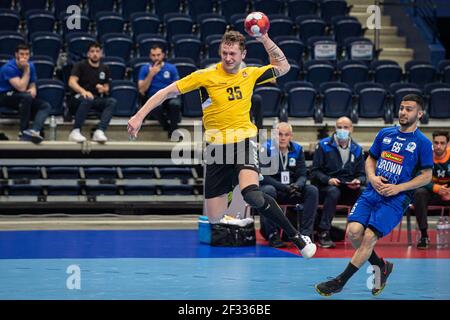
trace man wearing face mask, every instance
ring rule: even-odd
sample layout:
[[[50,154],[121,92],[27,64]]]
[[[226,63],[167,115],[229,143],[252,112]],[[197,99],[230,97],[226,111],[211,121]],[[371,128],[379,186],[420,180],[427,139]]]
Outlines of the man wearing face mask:
[[[361,186],[365,184],[366,179],[364,167],[364,155],[362,147],[351,138],[351,134],[353,130],[352,121],[346,117],[341,117],[336,122],[336,132],[331,136],[320,141],[316,147],[314,155],[311,173],[311,182],[319,188],[320,198],[320,202],[323,203],[323,211],[320,220],[318,241],[320,246],[324,248],[333,248],[335,245],[330,236],[331,223],[336,211],[336,204],[343,203],[353,204],[361,192]]]

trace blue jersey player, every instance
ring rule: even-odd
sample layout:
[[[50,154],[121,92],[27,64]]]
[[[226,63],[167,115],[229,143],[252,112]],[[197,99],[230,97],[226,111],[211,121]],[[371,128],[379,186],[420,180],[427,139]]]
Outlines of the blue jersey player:
[[[384,128],[377,135],[369,151],[369,155],[365,165],[367,178],[370,183],[367,188],[355,203],[348,218],[347,234],[356,251],[346,269],[334,279],[315,285],[316,290],[320,295],[328,296],[341,291],[348,280],[367,260],[374,266],[375,274],[375,284],[372,290],[372,295],[378,295],[385,287],[387,278],[393,269],[393,264],[377,256],[374,250],[375,245],[378,240],[390,233],[401,220],[405,211],[412,199],[412,190],[425,185],[431,181],[433,164],[432,151],[432,143],[417,127],[417,122],[423,115],[423,101],[420,96],[412,94],[405,96],[402,100],[399,111],[399,126]]]

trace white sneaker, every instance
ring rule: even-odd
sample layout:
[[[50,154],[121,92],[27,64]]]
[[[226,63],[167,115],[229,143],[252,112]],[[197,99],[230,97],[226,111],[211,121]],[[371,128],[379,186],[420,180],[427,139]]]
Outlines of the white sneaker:
[[[85,137],[81,134],[80,129],[73,129],[70,134],[69,136],[69,140],[71,141],[80,142],[78,143],[86,141],[86,137]]]
[[[315,255],[317,248],[317,247],[311,240],[309,236],[300,235],[302,236],[300,236],[304,243],[306,244],[304,248],[301,250],[300,251],[303,257],[307,259],[311,258]]]
[[[98,129],[94,132],[92,140],[98,142],[106,142],[108,139],[103,131],[99,129]]]

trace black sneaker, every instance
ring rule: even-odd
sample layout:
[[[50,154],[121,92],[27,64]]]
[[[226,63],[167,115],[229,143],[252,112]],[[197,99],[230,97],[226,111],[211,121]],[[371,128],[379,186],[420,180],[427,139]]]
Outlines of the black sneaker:
[[[40,136],[39,132],[29,129],[21,132],[21,135],[19,135],[20,141],[30,141],[35,144],[38,144],[40,143],[45,139],[41,136]]]
[[[430,242],[428,237],[421,237],[417,245],[417,249],[422,250],[428,249],[429,245],[429,241]]]
[[[341,280],[337,278],[334,278],[330,280],[325,282],[323,282],[316,285],[315,284],[315,288],[318,293],[323,296],[331,296],[331,295],[342,291],[344,285]]]
[[[291,238],[290,239],[299,250],[303,257],[307,259],[311,258],[315,255],[317,248],[315,244],[311,241],[310,237],[304,235],[298,234]]]
[[[270,235],[269,236],[269,246],[276,248],[281,248],[286,247],[286,245],[282,240],[277,232],[275,232]]]
[[[380,286],[377,289],[375,285],[372,289],[372,295],[376,296],[380,294],[382,292],[386,285],[387,281],[387,279],[392,271],[393,271],[393,263],[389,262],[386,259],[384,268],[381,270],[379,282]]]
[[[331,239],[329,231],[322,231],[318,236],[318,242],[320,247],[325,248],[333,248],[336,246],[334,242]]]

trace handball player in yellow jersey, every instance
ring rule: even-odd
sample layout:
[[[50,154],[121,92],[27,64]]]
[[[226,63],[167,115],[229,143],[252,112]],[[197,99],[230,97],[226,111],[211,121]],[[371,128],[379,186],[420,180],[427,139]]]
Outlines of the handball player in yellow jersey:
[[[221,42],[220,49],[221,62],[209,68],[198,70],[155,93],[128,122],[128,133],[135,137],[148,113],[163,103],[166,99],[195,90],[199,90],[202,98],[203,122],[207,144],[207,154],[218,154],[219,148],[225,148],[222,158],[227,160],[211,163],[207,160],[205,182],[205,194],[207,214],[211,223],[218,223],[223,216],[228,204],[227,193],[233,189],[233,182],[238,181],[244,200],[262,216],[272,220],[283,229],[305,258],[310,258],[316,253],[316,246],[308,236],[301,235],[292,225],[286,217],[274,199],[259,189],[259,168],[256,139],[257,129],[250,119],[251,99],[255,85],[265,83],[285,74],[289,71],[290,65],[280,48],[265,34],[255,39],[262,43],[269,56],[270,64],[265,66],[240,68],[241,64],[246,55],[244,35],[235,31],[229,31],[224,34]],[[233,147],[233,152],[226,154],[229,146]],[[230,164],[228,160],[230,156],[235,160]]]

